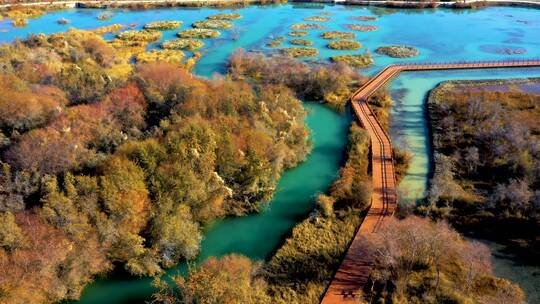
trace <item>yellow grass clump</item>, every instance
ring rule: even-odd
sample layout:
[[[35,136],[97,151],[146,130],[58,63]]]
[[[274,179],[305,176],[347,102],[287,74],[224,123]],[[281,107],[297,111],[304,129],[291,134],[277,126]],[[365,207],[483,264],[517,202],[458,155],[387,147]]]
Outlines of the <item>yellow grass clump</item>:
[[[168,41],[166,41],[160,46],[164,49],[180,49],[184,50],[193,51],[203,47],[204,46],[204,42],[200,40],[196,39],[185,38],[181,38],[179,39],[172,40]]]
[[[286,48],[280,49],[281,53],[284,55],[295,58],[302,57],[312,57],[316,56],[319,52],[317,49],[308,47],[294,47],[290,48]]]
[[[356,41],[352,40],[337,40],[329,43],[328,46],[330,49],[343,50],[354,50],[358,49],[363,46],[362,45],[362,44]]]
[[[357,34],[349,32],[333,31],[329,31],[331,32],[325,32],[321,34],[321,37],[324,39],[338,39],[355,38]]]
[[[181,26],[182,22],[180,21],[154,21],[156,22],[151,22],[144,25],[144,29],[153,30],[170,30],[175,29]]]
[[[193,29],[188,29],[178,33],[177,36],[181,38],[197,38],[201,39],[212,38],[216,38],[220,36],[221,34],[220,32],[212,29],[200,29],[197,28]]]
[[[136,56],[136,60],[138,63],[159,62],[177,63],[181,63],[184,56],[183,52],[176,50],[151,50],[139,54]]]
[[[193,23],[192,25],[194,28],[205,29],[229,29],[233,27],[233,25],[230,21],[222,20],[206,20],[204,21],[198,21]]]

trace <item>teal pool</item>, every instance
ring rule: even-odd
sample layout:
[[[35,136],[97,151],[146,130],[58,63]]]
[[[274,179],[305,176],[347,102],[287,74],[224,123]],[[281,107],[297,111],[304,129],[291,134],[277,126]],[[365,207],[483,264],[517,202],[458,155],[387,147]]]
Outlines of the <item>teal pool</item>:
[[[287,35],[292,24],[307,22],[303,18],[317,15],[321,11],[331,12],[332,21],[320,23],[327,27],[323,30],[311,30],[304,39],[311,39],[320,52],[317,57],[309,60],[328,60],[331,56],[369,51],[373,54],[375,64],[362,72],[372,74],[389,64],[397,62],[431,61],[496,60],[540,57],[540,10],[514,7],[496,7],[474,10],[428,9],[424,10],[410,9],[406,10],[318,4],[286,4],[266,6],[253,6],[241,9],[179,8],[140,10],[111,10],[113,17],[105,22],[95,19],[104,10],[72,9],[48,13],[41,18],[30,20],[26,28],[13,28],[8,19],[0,20],[0,43],[6,43],[33,33],[51,33],[65,31],[70,27],[89,29],[117,23],[141,28],[146,22],[162,20],[180,20],[184,22],[180,30],[164,31],[162,41],[174,39],[176,32],[188,28],[194,22],[219,12],[237,12],[244,17],[234,22],[236,28],[223,31],[221,38],[205,41],[206,45],[202,50],[204,54],[194,70],[199,75],[208,77],[225,71],[227,58],[238,48],[255,51],[276,52],[264,45],[273,38]],[[224,219],[207,228],[199,260],[236,251],[255,259],[264,259],[276,249],[293,226],[313,209],[313,198],[317,193],[325,191],[337,174],[345,147],[350,115],[339,115],[318,104],[306,103],[311,112],[307,121],[312,131],[313,151],[303,164],[285,173],[279,183],[277,193],[262,214],[239,218]],[[513,69],[440,72],[405,72],[389,86],[396,98],[391,125],[393,141],[413,152],[413,163],[400,189],[402,199],[411,202],[424,198],[431,165],[431,155],[424,103],[426,94],[441,81],[456,79],[483,79],[540,76],[540,69]],[[80,303],[143,303],[153,292],[148,278],[130,278],[115,274],[108,278],[98,280],[86,288]],[[357,32],[356,40],[364,45],[359,51],[339,51],[326,48],[328,41],[320,38],[322,31],[349,31],[345,25],[354,23],[378,26],[379,30],[371,32]],[[496,255],[495,264],[496,272],[521,284],[526,290],[532,302],[539,299],[539,293],[529,286],[540,286],[532,271],[512,272],[508,271],[508,261]],[[377,46],[403,44],[414,46],[420,50],[420,56],[412,59],[395,59],[373,53]],[[349,18],[357,16],[375,16],[377,21],[356,21]],[[169,274],[184,273],[186,265],[169,270]],[[61,17],[71,20],[70,25],[61,25],[56,22]],[[516,50],[526,53],[510,55],[506,52]],[[158,47],[158,42],[150,47]],[[284,41],[286,47],[292,46]]]

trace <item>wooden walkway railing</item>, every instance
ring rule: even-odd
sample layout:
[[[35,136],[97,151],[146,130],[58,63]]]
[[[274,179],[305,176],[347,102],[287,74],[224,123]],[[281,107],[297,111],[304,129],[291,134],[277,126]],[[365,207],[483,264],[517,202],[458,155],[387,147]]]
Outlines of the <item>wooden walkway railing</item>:
[[[386,218],[392,216],[397,205],[397,186],[394,169],[392,147],[390,139],[371,110],[367,102],[368,98],[402,71],[469,69],[533,67],[540,66],[540,59],[534,60],[506,61],[492,61],[470,62],[406,64],[392,65],[388,66],[372,78],[351,96],[352,106],[355,114],[364,128],[368,131],[371,140],[372,164],[372,180],[373,190],[370,209],[352,241],[342,262],[327,290],[322,300],[322,304],[329,304],[353,302],[357,301],[369,279],[373,263],[368,250],[370,235],[377,232]]]

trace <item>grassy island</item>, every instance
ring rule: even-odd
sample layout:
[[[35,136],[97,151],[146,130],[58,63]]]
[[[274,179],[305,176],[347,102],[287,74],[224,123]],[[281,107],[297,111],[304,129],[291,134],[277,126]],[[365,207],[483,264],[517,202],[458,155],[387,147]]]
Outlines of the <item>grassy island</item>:
[[[144,29],[151,30],[171,30],[176,29],[181,26],[182,22],[180,21],[154,21],[156,22],[151,22],[144,25]]]
[[[408,58],[415,57],[419,55],[419,51],[415,48],[408,46],[386,46],[384,47],[380,47],[375,50],[376,53],[383,54],[391,57],[398,58]]]
[[[321,34],[321,37],[324,39],[340,39],[355,38],[357,34],[349,32],[333,31],[329,31],[331,32],[325,32]]]
[[[353,16],[348,18],[352,20],[363,21],[376,21],[377,19],[377,17],[369,16]]]
[[[128,30],[130,31],[125,31],[118,34],[117,35],[116,37],[121,40],[136,41],[148,42],[152,42],[160,40],[162,37],[162,33],[158,31],[150,30],[139,30],[141,31],[133,30]]]
[[[317,49],[308,47],[293,47],[289,48],[285,48],[279,50],[284,55],[295,58],[302,57],[312,57],[316,56],[319,52]]]
[[[185,39],[179,38],[181,39],[177,39],[163,42],[161,46],[162,48],[167,49],[178,49],[192,51],[202,48],[204,46],[204,42],[200,40],[196,39]]]
[[[224,20],[206,20],[204,21],[200,21],[194,22],[192,26],[195,28],[200,29],[229,29],[233,27],[233,25],[230,21]]]
[[[219,31],[211,29],[188,29],[181,32],[177,33],[177,36],[181,38],[197,38],[201,39],[212,38],[216,38],[220,36],[221,34]]]
[[[365,54],[345,55],[334,56],[330,58],[334,62],[339,63],[343,63],[349,65],[353,67],[358,68],[366,67],[374,63],[374,61],[372,57],[369,53],[363,53]]]
[[[333,41],[328,44],[328,48],[332,49],[341,50],[354,50],[358,49],[362,47],[362,44],[356,41],[352,40],[337,40]]]
[[[313,41],[304,39],[293,39],[289,41],[291,43],[289,44],[298,45],[307,46],[311,46],[313,45]]]

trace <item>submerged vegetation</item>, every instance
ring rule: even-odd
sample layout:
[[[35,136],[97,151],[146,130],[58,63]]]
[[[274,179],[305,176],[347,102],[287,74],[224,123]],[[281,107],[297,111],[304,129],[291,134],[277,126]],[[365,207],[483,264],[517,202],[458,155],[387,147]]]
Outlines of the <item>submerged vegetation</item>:
[[[324,29],[325,27],[325,26],[321,24],[309,23],[297,23],[299,24],[294,24],[290,26],[291,29],[296,30],[311,30]]]
[[[144,25],[144,29],[151,30],[169,30],[176,29],[181,26],[182,22],[180,21],[154,21],[156,22],[151,22]]]
[[[241,18],[242,17],[240,14],[234,13],[220,13],[222,14],[217,14],[208,16],[207,19],[214,20],[236,20]]]
[[[109,12],[106,12],[99,14],[96,18],[99,20],[103,21],[111,19],[113,16],[113,14]]]
[[[307,17],[302,20],[309,21],[322,22],[326,22],[331,20],[331,18],[322,16],[314,16],[310,17]]]
[[[288,33],[289,36],[296,37],[303,37],[308,35],[308,32],[304,31],[292,31]]]
[[[311,46],[313,45],[313,41],[304,39],[293,39],[289,41],[291,43],[289,44],[298,45],[307,46]]]
[[[391,57],[398,58],[408,58],[415,57],[419,55],[419,51],[415,48],[408,46],[386,46],[384,47],[380,47],[375,50],[376,53],[383,54]]]
[[[328,48],[332,49],[341,50],[354,50],[358,49],[362,47],[362,44],[356,41],[352,40],[337,40],[333,41],[328,44]]]
[[[352,30],[364,32],[369,32],[378,30],[378,27],[376,26],[371,25],[355,24],[348,24],[347,27],[348,28]]]
[[[321,37],[325,39],[340,39],[355,38],[356,36],[356,34],[355,33],[347,32],[333,31],[329,31],[331,32],[325,32],[321,34]]]
[[[348,18],[352,20],[365,21],[376,21],[377,19],[377,17],[371,16],[355,16]]]

